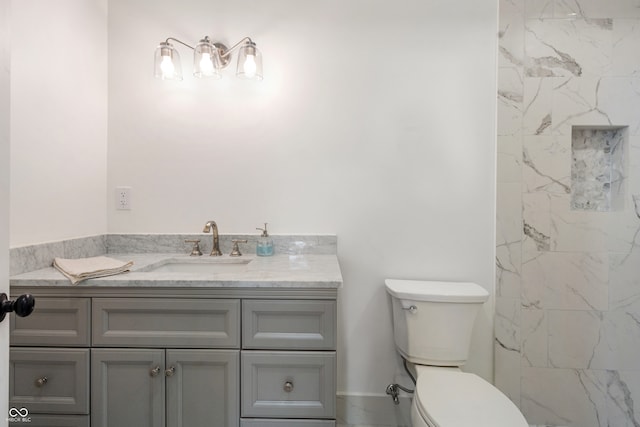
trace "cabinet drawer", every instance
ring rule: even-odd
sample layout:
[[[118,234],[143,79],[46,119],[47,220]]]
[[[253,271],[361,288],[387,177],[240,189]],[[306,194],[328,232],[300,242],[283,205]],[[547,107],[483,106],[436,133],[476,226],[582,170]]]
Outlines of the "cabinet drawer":
[[[89,404],[89,349],[10,348],[9,406],[17,408],[26,407],[30,413],[47,413],[88,414]]]
[[[238,348],[240,343],[240,300],[179,299],[116,298],[94,298],[92,309],[93,333],[93,347],[108,346],[182,348]]]
[[[272,352],[246,351],[242,354],[241,384],[242,402],[242,417],[291,418],[335,418],[335,406],[336,394],[335,385],[336,357],[335,352]]]
[[[240,427],[281,427],[279,426],[288,427],[336,427],[335,421],[331,420],[297,420],[275,419],[241,419]]]
[[[29,427],[89,427],[90,425],[88,415],[53,415],[29,414],[30,421],[28,424]]]
[[[10,339],[11,345],[26,346],[30,345],[39,346],[90,346],[90,298],[37,298],[35,310],[28,317],[17,317],[14,312],[11,316],[10,329]]]
[[[244,300],[243,305],[243,348],[252,349],[308,349],[333,350],[336,346],[336,301],[274,300]]]

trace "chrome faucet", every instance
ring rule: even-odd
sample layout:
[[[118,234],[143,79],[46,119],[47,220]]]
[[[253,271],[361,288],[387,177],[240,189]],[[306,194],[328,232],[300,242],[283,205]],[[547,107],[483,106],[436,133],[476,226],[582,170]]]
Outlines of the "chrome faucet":
[[[206,233],[213,232],[213,246],[211,251],[210,256],[221,256],[222,254],[219,248],[219,239],[218,228],[216,222],[210,219],[205,225],[203,232]]]

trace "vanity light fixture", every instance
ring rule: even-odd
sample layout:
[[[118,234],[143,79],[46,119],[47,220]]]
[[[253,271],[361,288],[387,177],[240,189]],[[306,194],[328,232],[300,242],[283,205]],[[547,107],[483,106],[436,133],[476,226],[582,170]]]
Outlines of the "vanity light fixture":
[[[207,35],[193,47],[173,37],[169,37],[156,48],[154,60],[154,77],[164,80],[183,80],[179,53],[170,41],[174,41],[187,47],[194,51],[193,68],[194,77],[221,79],[220,71],[229,65],[231,58],[231,54],[234,50],[239,49],[236,73],[237,77],[245,79],[263,80],[262,67],[262,56],[256,45],[249,37],[245,37],[229,49],[221,43],[211,41]]]

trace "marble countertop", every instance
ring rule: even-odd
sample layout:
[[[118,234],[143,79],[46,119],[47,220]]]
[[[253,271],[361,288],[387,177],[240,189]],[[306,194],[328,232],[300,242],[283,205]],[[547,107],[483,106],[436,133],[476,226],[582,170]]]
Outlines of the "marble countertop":
[[[183,254],[168,253],[158,254],[109,254],[109,257],[124,261],[133,261],[134,265],[129,272],[107,277],[86,280],[74,286],[70,281],[53,267],[46,268],[11,276],[10,287],[67,287],[72,288],[117,287],[182,287],[205,288],[262,288],[269,287],[292,288],[321,288],[334,289],[342,287],[342,276],[336,255],[307,254],[303,255],[276,255],[269,257],[258,257],[254,255],[245,255],[235,258],[224,255],[213,259],[206,255],[195,257]],[[196,273],[145,271],[173,262],[237,262],[238,260],[249,261],[244,271],[234,272],[208,272]]]

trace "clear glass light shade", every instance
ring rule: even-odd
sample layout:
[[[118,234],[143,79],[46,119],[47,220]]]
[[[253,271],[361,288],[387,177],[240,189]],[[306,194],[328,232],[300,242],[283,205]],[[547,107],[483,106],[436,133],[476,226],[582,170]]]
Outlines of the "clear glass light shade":
[[[248,42],[240,48],[238,56],[237,71],[236,73],[237,77],[245,79],[261,80],[263,79],[262,58],[260,51],[256,47],[255,43],[251,42]]]
[[[194,76],[200,78],[208,78],[221,79],[221,74],[219,73],[220,65],[220,60],[218,50],[207,38],[201,40],[196,46],[194,52]]]
[[[154,77],[165,80],[182,80],[182,73],[180,57],[177,51],[173,46],[173,45],[167,42],[162,42],[156,49],[154,59]]]

